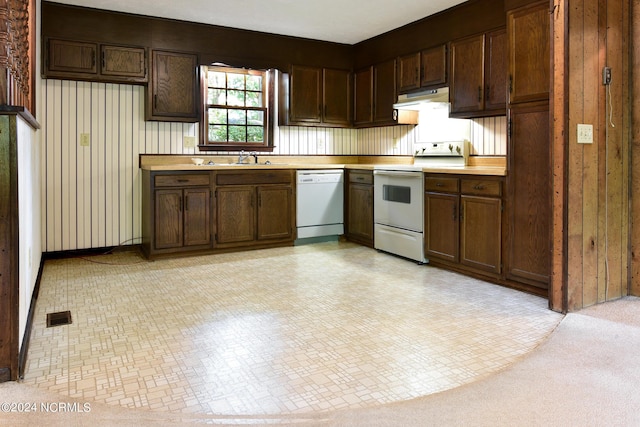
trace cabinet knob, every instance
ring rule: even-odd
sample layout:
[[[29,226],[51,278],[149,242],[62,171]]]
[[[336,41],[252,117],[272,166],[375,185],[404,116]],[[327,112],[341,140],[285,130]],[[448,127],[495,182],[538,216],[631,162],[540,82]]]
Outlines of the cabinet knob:
[[[478,184],[473,187],[476,190],[484,190],[486,186]]]

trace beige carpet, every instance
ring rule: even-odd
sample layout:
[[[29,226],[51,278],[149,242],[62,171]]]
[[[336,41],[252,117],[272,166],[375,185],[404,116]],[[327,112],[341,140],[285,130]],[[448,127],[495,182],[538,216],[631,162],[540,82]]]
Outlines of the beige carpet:
[[[132,410],[93,403],[88,412],[83,412],[82,402],[57,396],[24,384],[12,383],[0,384],[0,402],[29,404],[30,413],[4,412],[0,414],[0,425],[21,426],[45,425],[51,426],[195,425],[200,424],[223,425],[318,425],[345,426],[422,426],[426,425],[471,426],[640,426],[640,298],[629,297],[568,315],[545,343],[505,370],[489,377],[452,390],[404,402],[363,409],[289,416],[231,418],[159,413],[142,410]],[[51,411],[43,412],[43,402],[55,402],[47,408]]]

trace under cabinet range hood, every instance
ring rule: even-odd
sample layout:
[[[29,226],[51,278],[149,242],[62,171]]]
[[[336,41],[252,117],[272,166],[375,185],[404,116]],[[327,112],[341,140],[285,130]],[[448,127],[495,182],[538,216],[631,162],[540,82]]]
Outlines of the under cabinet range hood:
[[[397,103],[393,105],[393,108],[399,110],[419,110],[427,106],[431,108],[448,106],[449,100],[449,90],[448,86],[443,88],[435,89],[413,93],[400,95],[398,96]]]

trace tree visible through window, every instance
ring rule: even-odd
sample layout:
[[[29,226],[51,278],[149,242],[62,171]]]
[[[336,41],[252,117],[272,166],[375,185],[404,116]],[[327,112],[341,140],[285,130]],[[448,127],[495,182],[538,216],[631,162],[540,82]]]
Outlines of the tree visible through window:
[[[202,129],[205,133],[204,144],[217,149],[240,149],[244,147],[254,149],[258,147],[267,145],[268,114],[267,103],[267,73],[263,71],[223,67],[207,67],[204,69],[206,84],[206,101],[203,118],[205,125]]]

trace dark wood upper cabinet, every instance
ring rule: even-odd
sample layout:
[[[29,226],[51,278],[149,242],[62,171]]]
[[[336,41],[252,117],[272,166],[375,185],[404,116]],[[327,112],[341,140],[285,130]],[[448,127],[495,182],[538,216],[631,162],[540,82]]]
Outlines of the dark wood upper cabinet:
[[[49,39],[46,44],[47,48],[47,52],[45,64],[45,77],[49,76],[54,77],[61,77],[83,75],[88,75],[93,76],[97,75],[97,53],[98,47],[97,43],[91,43],[65,40]]]
[[[407,93],[422,88],[431,88],[446,85],[447,81],[447,66],[448,62],[447,53],[447,45],[443,44],[423,51],[403,56],[398,58],[398,93]]]
[[[101,45],[101,61],[100,74],[106,76],[112,76],[122,78],[129,81],[138,81],[143,82],[147,80],[146,49],[137,47],[127,47],[121,46]]]
[[[147,95],[146,116],[147,120],[195,122],[199,121],[197,55],[188,53],[182,53],[153,50],[152,55],[152,71],[151,80],[147,88]]]
[[[549,4],[545,0],[529,6],[516,9],[507,13],[507,26],[509,50],[509,103],[513,104],[548,99],[550,87],[550,31]]]
[[[288,110],[288,114],[281,115],[285,121],[280,124],[345,127],[351,125],[351,74],[349,70],[323,68],[293,65],[289,78],[289,87],[282,91],[281,96],[289,98],[281,101],[281,108]]]
[[[320,124],[322,120],[322,113],[321,82],[322,70],[319,68],[293,65],[291,70],[290,79],[290,103],[289,118],[290,124],[296,124],[300,123],[307,124]]]
[[[147,60],[146,49],[142,47],[134,47],[55,39],[47,39],[45,46],[46,52],[44,72],[44,77],[120,83],[144,83],[148,81],[147,70]]]
[[[399,57],[398,60],[398,90],[401,94],[412,90],[420,88],[421,55],[419,52]]]
[[[354,78],[354,126],[370,124],[373,120],[373,66],[355,72]]]
[[[504,113],[506,109],[507,89],[507,38],[505,29],[501,29],[486,34],[485,39],[486,56],[485,57],[485,110],[500,110]]]
[[[477,117],[506,114],[506,72],[507,68],[506,53],[506,33],[504,29],[476,35],[453,41],[451,45],[451,78],[450,83],[451,115],[455,117]]]
[[[444,85],[447,83],[448,75],[448,68],[447,45],[445,44],[421,51],[421,87],[426,88]]]
[[[396,60],[393,59],[374,65],[373,69],[374,93],[373,116],[373,122],[376,124],[395,124],[396,122],[393,105],[397,102]]]
[[[484,91],[484,33],[452,42],[451,47],[452,56],[451,63],[451,84],[450,89],[451,113],[460,113],[481,111],[483,109]]]
[[[347,70],[330,69],[324,68],[323,73],[323,121],[330,124],[348,126],[351,124],[351,113],[352,87],[351,82],[352,76],[351,72]]]

